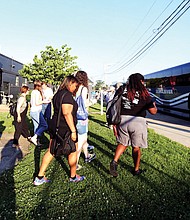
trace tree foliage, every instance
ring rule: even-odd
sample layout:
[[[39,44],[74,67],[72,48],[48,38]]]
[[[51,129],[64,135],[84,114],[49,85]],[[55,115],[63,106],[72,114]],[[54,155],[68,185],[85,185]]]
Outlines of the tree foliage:
[[[78,70],[78,66],[77,66],[75,61],[77,58],[76,56],[72,56],[69,54],[71,49],[71,48],[67,47],[67,45],[62,45],[61,50],[55,49],[54,50],[52,46],[47,46],[45,51],[40,52],[41,56],[39,59],[37,55],[34,56],[33,63],[28,64],[23,66],[23,69],[19,72],[21,76],[22,76],[28,80],[33,82],[37,80],[45,81],[53,85],[58,85],[65,77],[66,76],[71,74],[77,70]]]
[[[96,81],[95,90],[98,90],[103,88],[105,84],[104,81],[100,80],[98,80]]]

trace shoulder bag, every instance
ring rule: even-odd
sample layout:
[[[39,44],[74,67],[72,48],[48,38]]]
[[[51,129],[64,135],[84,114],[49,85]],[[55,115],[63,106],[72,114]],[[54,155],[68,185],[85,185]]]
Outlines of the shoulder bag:
[[[74,142],[71,138],[71,133],[69,132],[66,133],[65,137],[61,137],[59,134],[59,130],[60,118],[62,110],[62,102],[64,97],[66,93],[66,91],[62,96],[61,98],[59,111],[57,119],[56,127],[55,138],[53,138],[51,144],[50,149],[50,153],[56,157],[61,157],[59,156],[65,155],[67,156],[71,153],[76,151],[76,147]]]

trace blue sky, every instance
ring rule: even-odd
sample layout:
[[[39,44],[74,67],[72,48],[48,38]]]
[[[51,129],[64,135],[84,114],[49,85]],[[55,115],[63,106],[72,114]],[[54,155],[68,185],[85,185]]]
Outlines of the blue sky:
[[[35,54],[39,55],[41,50],[45,50],[46,46],[50,45],[56,48],[60,48],[65,43],[72,48],[71,54],[78,56],[77,63],[80,68],[86,71],[92,80],[104,80],[108,83],[125,80],[131,73],[138,72],[145,74],[184,63],[189,62],[190,46],[189,40],[190,32],[190,8],[152,47],[138,59],[126,68],[119,72],[113,73],[114,68],[118,68],[124,62],[128,60],[153,33],[153,30],[158,28],[165,19],[175,10],[182,0],[132,0],[48,0],[10,0],[1,2],[1,18],[0,53],[13,58],[24,63],[31,63]]]

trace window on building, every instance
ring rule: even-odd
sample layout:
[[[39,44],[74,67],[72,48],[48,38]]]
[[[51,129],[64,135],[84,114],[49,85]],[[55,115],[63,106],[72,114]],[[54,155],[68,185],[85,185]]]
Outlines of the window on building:
[[[16,76],[16,78],[15,85],[18,86],[19,86],[19,76]]]

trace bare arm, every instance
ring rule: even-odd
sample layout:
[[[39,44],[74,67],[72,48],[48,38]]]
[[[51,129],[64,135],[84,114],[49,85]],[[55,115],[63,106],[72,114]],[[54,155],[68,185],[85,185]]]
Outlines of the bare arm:
[[[82,91],[82,95],[84,102],[86,110],[89,106],[89,101],[88,94],[88,90],[85,86]]]
[[[154,115],[155,114],[157,113],[157,109],[156,104],[157,103],[153,102],[154,107],[153,108],[149,108],[148,111],[149,113]]]
[[[21,96],[18,100],[17,102],[17,106],[16,110],[17,114],[17,122],[21,122],[21,118],[20,113],[21,107],[23,104],[25,100],[25,98]]]
[[[45,102],[42,100],[42,96],[40,90],[39,93],[35,94],[35,105],[38,106],[43,104]]]
[[[76,128],[74,124],[73,116],[72,115],[73,105],[69,104],[62,104],[62,112],[70,129],[72,133],[71,132],[71,137],[73,141],[76,141]]]

